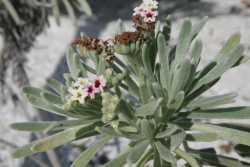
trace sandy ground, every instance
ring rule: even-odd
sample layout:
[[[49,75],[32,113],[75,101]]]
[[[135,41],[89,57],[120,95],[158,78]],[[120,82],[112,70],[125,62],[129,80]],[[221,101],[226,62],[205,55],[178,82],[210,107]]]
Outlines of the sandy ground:
[[[162,2],[161,9],[161,13],[175,12],[172,16],[174,20],[173,25],[172,38],[173,42],[176,38],[183,20],[189,18],[195,23],[198,19],[204,16],[210,16],[209,20],[199,36],[204,45],[202,65],[208,63],[218,52],[229,36],[237,32],[242,33],[242,42],[246,49],[246,55],[250,57],[250,15],[249,9],[247,9],[239,3],[239,0],[202,0],[202,2],[185,5],[185,1],[181,1],[177,3],[173,1]],[[35,46],[27,55],[28,60],[27,67],[27,72],[33,86],[43,87],[46,83],[46,80],[52,76],[58,77],[65,68],[62,63],[64,54],[70,42],[74,37],[77,30],[69,19],[63,19],[61,27],[56,26],[52,19],[51,26],[47,30],[38,37]],[[250,100],[250,86],[248,83],[250,80],[249,70],[250,72],[250,63],[246,63],[240,67],[234,69],[226,73],[219,84],[214,87],[209,94],[220,94],[230,92],[237,92],[239,96],[237,100],[237,104],[244,105],[249,104]],[[28,120],[36,115],[27,105],[17,108],[9,101],[6,106],[0,106],[0,137],[6,140],[21,145],[29,142],[29,134],[25,133],[18,133],[10,129],[8,125],[13,122],[24,121]],[[106,37],[113,33],[117,18],[116,15],[104,17],[99,13],[106,11],[100,7],[96,13],[96,17],[87,21],[84,17],[79,29],[87,34]],[[15,167],[21,162],[11,159],[10,154],[12,149],[6,145],[0,145],[0,167]],[[117,16],[123,16],[125,12],[132,9],[120,10]],[[200,147],[208,144],[201,143]],[[127,16],[121,18],[126,20]],[[1,47],[1,39],[0,41],[0,49]],[[110,9],[107,9],[107,13]],[[218,143],[213,144],[218,145]]]

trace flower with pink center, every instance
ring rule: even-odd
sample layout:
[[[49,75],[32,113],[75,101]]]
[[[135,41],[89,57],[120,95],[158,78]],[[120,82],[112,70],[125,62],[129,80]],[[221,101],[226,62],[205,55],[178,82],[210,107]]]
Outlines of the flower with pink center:
[[[158,12],[156,11],[148,10],[150,11],[146,11],[143,16],[144,20],[144,22],[149,23],[155,22],[156,20],[157,15],[158,17]]]
[[[144,22],[149,23],[155,22],[156,20],[156,18],[158,14],[157,10],[158,6],[158,2],[154,0],[144,0],[142,4],[139,6],[135,8],[134,7],[134,11],[133,16],[138,16],[142,17]]]
[[[96,90],[96,94],[97,93],[103,92],[104,87],[106,86],[106,82],[105,78],[101,75],[102,76],[97,76],[93,78],[92,85],[93,85],[95,90]]]
[[[93,84],[88,85],[85,89],[86,90],[84,90],[88,97],[89,96],[92,100],[95,96],[96,90]]]
[[[96,94],[99,93],[103,92],[104,87],[106,86],[106,82],[105,78],[101,75],[102,76],[97,76],[95,75],[87,78],[83,78],[79,77],[73,84],[72,82],[72,86],[68,88],[69,98],[70,101],[75,101],[81,103],[79,104],[84,104],[87,97],[89,97],[92,99],[94,99]]]

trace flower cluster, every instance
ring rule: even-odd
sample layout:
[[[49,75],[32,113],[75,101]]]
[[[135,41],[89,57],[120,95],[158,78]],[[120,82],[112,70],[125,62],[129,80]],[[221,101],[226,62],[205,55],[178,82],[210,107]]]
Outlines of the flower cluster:
[[[104,54],[102,55],[105,56],[105,60],[108,62],[112,62],[113,57],[114,55],[112,47],[112,40],[104,40],[96,38],[88,37],[83,37],[79,38],[74,41],[73,40],[72,46],[76,48],[81,54],[85,56],[85,55],[89,55],[90,52],[94,52],[98,55]]]
[[[143,39],[143,34],[141,32],[137,31],[133,32],[124,32],[120,34],[117,34],[114,39],[114,49],[116,52],[117,53],[126,55],[130,54],[135,53],[140,49],[139,45],[141,40]]]
[[[92,51],[96,51],[98,54],[102,53],[103,49],[105,45],[105,41],[95,38],[87,37],[82,37],[78,39],[76,39],[73,43],[73,45],[86,48],[87,49]]]
[[[134,16],[138,16],[142,18],[145,23],[152,23],[156,21],[156,17],[158,16],[158,10],[157,12],[158,6],[158,2],[154,0],[143,0],[143,3],[134,9],[133,17]]]
[[[130,43],[131,42],[136,42],[140,36],[140,33],[138,32],[123,32],[123,33],[116,35],[114,41],[115,44],[124,44],[126,45]]]
[[[81,78],[83,77],[78,78],[75,82],[73,82],[71,87],[69,87],[68,91],[70,94],[70,101],[75,101],[81,103],[79,104],[84,104],[87,97],[92,99],[96,97],[94,96],[99,93],[103,92],[103,90],[106,85],[106,81],[104,77],[102,76],[91,76],[93,77],[85,78]]]

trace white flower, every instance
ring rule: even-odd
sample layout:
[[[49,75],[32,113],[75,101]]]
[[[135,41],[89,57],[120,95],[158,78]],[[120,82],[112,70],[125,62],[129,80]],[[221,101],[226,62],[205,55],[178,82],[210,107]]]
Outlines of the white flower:
[[[85,99],[87,95],[83,90],[84,89],[78,88],[77,89],[75,88],[70,87],[68,90],[71,95],[70,100],[71,101],[77,101],[82,104],[84,104],[85,100]]]
[[[150,10],[159,8],[158,7],[158,2],[154,0],[143,0],[143,2],[144,8]]]
[[[78,80],[72,85],[77,88],[79,87],[83,88],[87,86],[89,83],[88,79],[80,77],[81,78],[76,79]]]
[[[134,11],[133,15],[136,16],[134,15],[138,15],[142,16],[145,11],[144,7],[141,3],[141,5],[135,8],[134,7]]]

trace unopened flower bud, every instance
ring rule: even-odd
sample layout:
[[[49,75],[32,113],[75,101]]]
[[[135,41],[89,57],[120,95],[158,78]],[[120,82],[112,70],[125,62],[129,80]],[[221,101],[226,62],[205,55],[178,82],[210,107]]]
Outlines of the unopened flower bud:
[[[116,108],[119,102],[119,98],[115,95],[111,95],[111,94],[107,92],[103,92],[105,93],[102,93],[102,110],[103,116],[102,118],[103,122],[108,122],[112,120],[116,115]]]
[[[136,32],[124,32],[121,34],[119,34],[115,36],[114,44],[114,48],[117,53],[127,55],[132,54],[137,52],[139,48],[136,47],[136,43],[140,41],[140,33]]]

